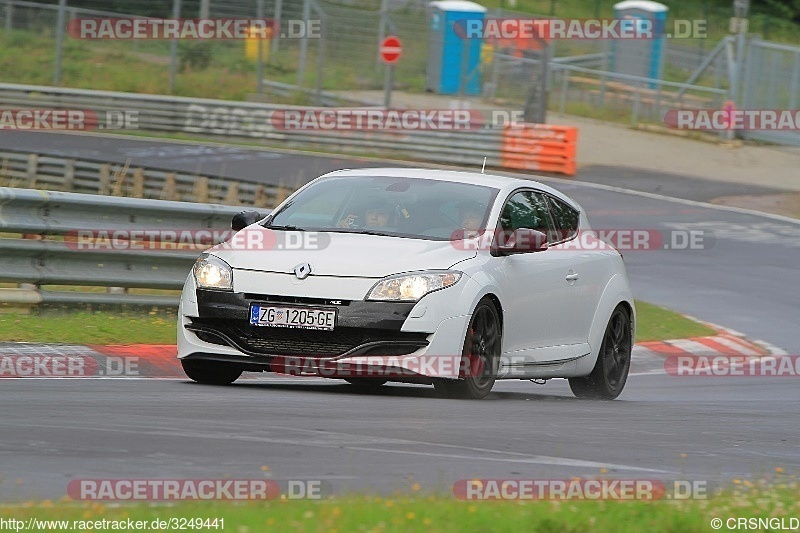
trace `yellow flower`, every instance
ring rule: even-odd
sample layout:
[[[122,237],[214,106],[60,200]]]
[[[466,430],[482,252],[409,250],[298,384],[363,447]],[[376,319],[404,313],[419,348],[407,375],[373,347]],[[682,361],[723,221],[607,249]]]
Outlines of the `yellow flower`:
[[[413,512],[409,512],[406,514],[406,518],[409,520],[413,520],[415,518],[415,514]]]
[[[775,470],[775,472],[780,474],[784,473],[784,469],[781,467],[776,467]]]
[[[412,486],[412,490],[415,491],[419,491],[421,487],[419,483],[414,483]]]

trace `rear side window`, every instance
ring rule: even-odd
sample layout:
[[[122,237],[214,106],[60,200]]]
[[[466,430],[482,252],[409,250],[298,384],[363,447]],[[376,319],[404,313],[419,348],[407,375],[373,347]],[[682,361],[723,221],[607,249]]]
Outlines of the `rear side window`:
[[[561,201],[552,197],[548,197],[548,202],[550,206],[550,210],[555,227],[554,231],[549,240],[551,242],[558,242],[570,239],[577,234],[579,223],[579,212]]]

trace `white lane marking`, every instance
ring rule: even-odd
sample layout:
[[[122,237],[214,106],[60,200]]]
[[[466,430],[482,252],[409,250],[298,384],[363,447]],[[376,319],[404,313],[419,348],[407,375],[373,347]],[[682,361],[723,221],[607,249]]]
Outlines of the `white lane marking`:
[[[509,458],[496,458],[480,456],[457,455],[440,453],[424,452],[419,452],[407,450],[391,450],[378,448],[360,447],[347,447],[352,450],[402,454],[423,456],[430,457],[440,457],[454,459],[462,459],[466,461],[475,461],[479,460],[486,461],[517,463],[540,464],[556,466],[563,466],[589,468],[616,470],[630,470],[655,473],[675,473],[672,471],[646,468],[627,465],[577,460],[545,456],[532,456],[528,458],[513,459]]]
[[[326,436],[327,440],[276,438],[261,436],[236,434],[234,430],[225,434],[194,431],[156,430],[151,426],[138,426],[127,424],[125,428],[103,428],[72,425],[15,423],[0,421],[0,426],[44,428],[69,430],[105,432],[142,435],[143,434],[194,439],[203,438],[207,439],[232,440],[286,445],[294,447],[302,446],[382,453],[389,453],[458,459],[469,461],[481,461],[538,464],[591,468],[600,468],[659,473],[676,473],[672,471],[611,463],[588,461],[551,456],[533,455],[523,453],[402,439],[396,439],[363,435],[353,435],[323,430],[312,430],[297,428],[258,425],[258,430],[268,429]],[[448,449],[480,452],[480,455],[470,455],[416,451],[402,449],[374,448],[357,444],[440,447]],[[354,438],[358,439],[351,444],[347,443]]]

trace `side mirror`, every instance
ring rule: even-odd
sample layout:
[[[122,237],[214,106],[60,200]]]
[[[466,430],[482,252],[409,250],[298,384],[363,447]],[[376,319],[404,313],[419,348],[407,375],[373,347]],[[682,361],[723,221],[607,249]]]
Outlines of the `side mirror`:
[[[519,228],[511,233],[506,239],[500,238],[497,248],[498,255],[510,255],[519,253],[538,252],[548,250],[547,235],[539,231],[527,228]],[[506,237],[506,233],[500,233],[497,237]]]
[[[260,220],[263,217],[256,211],[242,211],[233,216],[231,223],[231,229],[234,231],[238,231]]]

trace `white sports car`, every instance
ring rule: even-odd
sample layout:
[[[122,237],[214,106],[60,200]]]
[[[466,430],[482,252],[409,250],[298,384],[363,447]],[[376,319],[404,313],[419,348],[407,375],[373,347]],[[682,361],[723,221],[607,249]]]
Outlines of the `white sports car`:
[[[577,397],[612,399],[621,394],[627,378],[634,337],[635,307],[621,253],[596,239],[579,204],[556,190],[538,182],[479,173],[390,168],[336,171],[317,178],[294,193],[265,218],[251,211],[233,217],[234,238],[205,252],[197,261],[184,286],[179,310],[178,356],[188,377],[200,383],[230,384],[246,370],[339,378],[366,389],[392,381],[432,384],[447,397],[485,398],[497,379],[535,379],[566,378]]]

